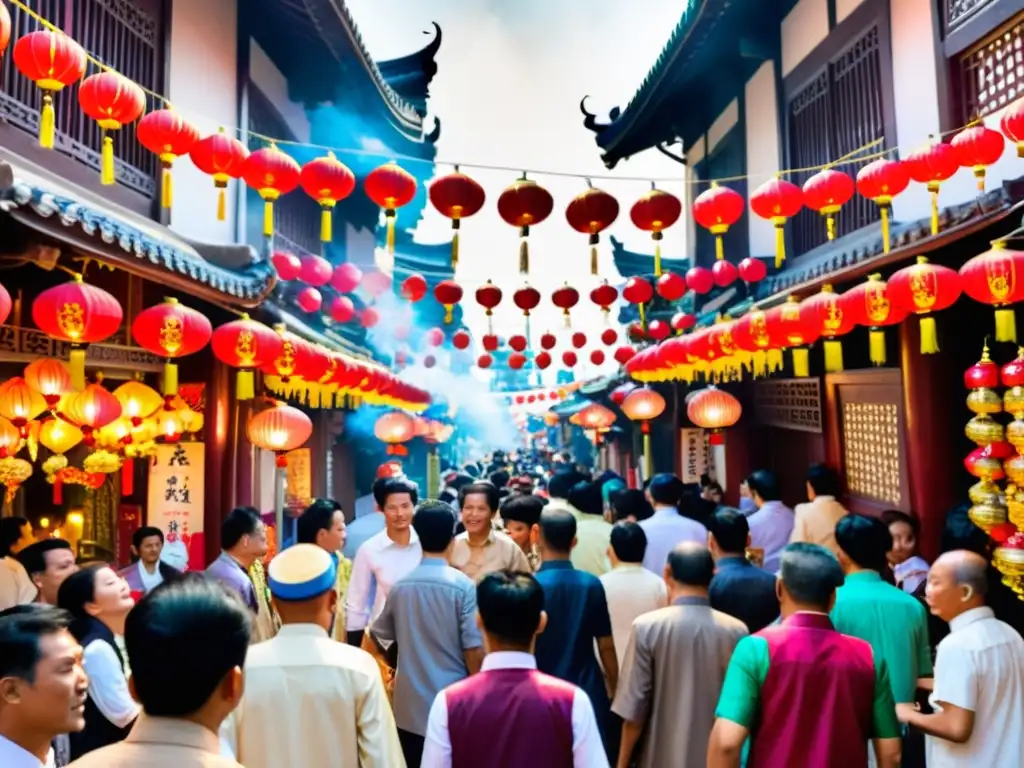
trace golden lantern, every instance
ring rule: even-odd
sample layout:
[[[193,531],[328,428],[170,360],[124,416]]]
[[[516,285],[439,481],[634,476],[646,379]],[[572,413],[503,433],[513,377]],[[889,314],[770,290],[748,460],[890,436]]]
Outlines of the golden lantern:
[[[0,385],[0,416],[6,419],[19,430],[23,437],[28,436],[28,423],[48,408],[47,403],[41,394],[29,386],[25,379],[18,377],[13,377]]]
[[[22,439],[20,431],[5,418],[0,417],[0,458],[6,458],[14,455],[20,450]]]
[[[705,389],[690,394],[687,399],[687,417],[697,426],[711,431],[708,442],[712,445],[724,445],[723,430],[736,424],[742,413],[742,406],[734,396],[714,386],[710,386]]]
[[[640,421],[643,438],[643,448],[645,459],[645,477],[653,477],[653,459],[650,434],[650,421],[662,415],[666,407],[665,399],[656,391],[647,387],[643,387],[631,390],[623,400],[620,407],[624,414],[632,421]]]
[[[273,406],[257,413],[250,419],[247,428],[247,435],[251,443],[257,447],[274,452],[277,458],[276,462],[278,467],[285,467],[287,463],[286,453],[302,446],[312,435],[313,426],[308,416],[298,409],[281,403],[275,403]]]
[[[59,455],[65,454],[83,440],[84,436],[81,430],[74,425],[58,418],[47,419],[42,425],[39,434],[39,442],[53,453]]]
[[[993,563],[996,568],[1003,576],[1002,580],[1003,584],[1013,590],[1019,599],[1024,599],[1024,547],[1018,546],[1011,547],[1002,545],[995,550],[993,556]]]
[[[6,487],[5,500],[8,505],[12,502],[18,489],[33,473],[33,466],[27,460],[10,457],[0,459],[0,483]]]
[[[416,423],[413,418],[401,411],[392,411],[379,416],[374,425],[374,434],[376,438],[387,445],[387,453],[391,455],[405,455],[408,451],[401,445],[416,436]]]
[[[88,385],[79,393],[68,399],[65,415],[83,431],[85,443],[91,446],[96,441],[92,433],[121,417],[122,406],[115,397],[100,385],[94,383]]]
[[[47,408],[52,411],[56,409],[64,395],[73,391],[70,372],[62,361],[51,358],[40,358],[26,366],[24,373],[25,380],[31,388],[40,393],[46,402]]]
[[[146,419],[155,414],[164,402],[164,398],[156,390],[137,380],[130,380],[120,385],[113,391],[113,395],[121,405],[123,418],[127,419],[132,427],[137,427]]]

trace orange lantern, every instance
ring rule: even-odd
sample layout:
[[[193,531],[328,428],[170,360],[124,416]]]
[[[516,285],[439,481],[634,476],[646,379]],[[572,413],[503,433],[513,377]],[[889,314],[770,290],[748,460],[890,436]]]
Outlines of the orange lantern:
[[[615,422],[616,416],[610,409],[598,403],[592,403],[569,417],[569,422],[588,431],[593,431],[595,443],[599,443],[601,434],[607,431]]]
[[[47,409],[47,403],[41,394],[29,386],[25,379],[18,377],[13,377],[0,384],[0,416],[7,420],[20,431],[22,437],[27,437],[29,423]]]
[[[247,434],[250,441],[255,446],[275,453],[277,467],[284,467],[288,464],[286,453],[302,446],[312,436],[313,426],[311,420],[299,409],[280,403],[276,403],[271,407],[263,410],[253,416],[247,426]]]
[[[277,358],[282,353],[283,345],[282,337],[264,324],[251,320],[248,315],[243,313],[240,319],[218,327],[212,334],[212,350],[216,358],[226,364],[239,369],[236,379],[236,395],[239,400],[250,400],[254,395],[254,370]]]
[[[48,409],[53,410],[57,407],[62,397],[72,390],[70,373],[62,361],[51,358],[39,358],[25,367],[25,379],[30,387],[41,394],[45,400]]]
[[[963,289],[973,300],[995,306],[995,340],[1003,342],[1017,342],[1015,315],[1012,305],[1024,300],[1024,252],[1008,248],[1005,241],[995,241],[989,251],[975,256],[962,265],[959,272]]]
[[[226,219],[226,187],[231,178],[241,178],[249,152],[243,143],[236,138],[226,135],[222,127],[217,133],[196,141],[189,154],[192,161],[200,171],[213,177],[215,186],[218,192],[217,215],[218,222]]]
[[[146,309],[137,315],[132,325],[132,336],[139,345],[153,354],[165,359],[163,382],[164,395],[175,394],[178,389],[178,374],[177,365],[173,360],[198,352],[209,343],[212,333],[211,323],[203,314],[178,302],[176,298],[166,298],[163,303]]]
[[[413,438],[415,434],[415,422],[411,417],[400,411],[392,411],[379,416],[374,425],[374,434],[376,438],[388,446],[387,453],[391,455],[403,455],[407,453],[402,444]]]
[[[655,188],[652,183],[652,188],[633,204],[630,211],[630,219],[637,228],[650,233],[655,245],[654,254],[655,277],[661,277],[661,242],[664,230],[672,226],[681,217],[682,205],[678,198],[668,192]],[[695,203],[694,215],[697,216],[697,208]],[[718,212],[723,212],[725,208],[720,208]]]
[[[880,274],[869,275],[868,280],[843,294],[843,303],[854,323],[869,328],[869,352],[871,362],[875,365],[884,365],[886,361],[886,344],[883,326],[894,325],[903,321],[907,315],[907,311],[896,305],[890,298],[888,285],[882,279]]]
[[[63,455],[80,443],[84,436],[81,430],[77,427],[60,418],[51,418],[42,423],[39,433],[38,442],[48,449],[57,457],[58,466],[64,465],[63,469],[56,472],[53,481],[53,503],[59,505],[63,502],[62,493],[63,478],[61,473],[67,462]]]
[[[641,430],[643,437],[643,449],[645,460],[647,477],[652,477],[654,472],[650,433],[650,421],[661,416],[667,406],[663,397],[656,391],[647,387],[634,388],[626,394],[620,406],[624,414],[632,421],[641,421]]]
[[[550,192],[533,181],[527,179],[525,172],[522,177],[504,190],[499,197],[497,205],[499,214],[505,222],[519,229],[520,238],[519,267],[521,274],[529,273],[529,249],[528,240],[530,227],[541,223],[549,217],[553,209],[554,202]]]
[[[162,166],[161,206],[166,209],[171,208],[173,195],[171,167],[175,159],[190,152],[199,139],[198,130],[173,109],[161,109],[146,114],[139,122],[136,133],[139,142],[147,149],[158,156]]]
[[[854,328],[855,324],[852,316],[844,310],[844,303],[831,285],[826,284],[819,293],[804,300],[800,305],[800,313],[808,313],[807,322],[812,328],[817,327],[823,339],[825,368],[827,372],[838,372],[843,370],[842,346],[837,337],[847,334]]]
[[[82,430],[85,443],[91,446],[96,441],[93,432],[120,418],[122,412],[122,406],[115,396],[98,384],[92,383],[69,399],[64,414],[68,419]]]
[[[601,232],[608,228],[616,219],[619,213],[619,204],[613,196],[602,190],[594,188],[588,180],[588,189],[573,198],[566,210],[567,221],[576,231],[589,235],[591,275],[598,275],[598,245]]]
[[[336,204],[350,195],[355,187],[355,177],[351,170],[337,159],[331,151],[326,156],[315,159],[305,164],[301,169],[300,182],[305,192],[322,207],[320,240],[328,243],[332,238],[332,211]]]
[[[155,414],[164,403],[164,398],[155,390],[142,382],[137,380],[129,380],[119,386],[113,391],[113,395],[121,405],[123,418],[128,419],[132,428],[138,428],[144,420]]]
[[[269,146],[251,153],[245,161],[242,170],[242,175],[247,185],[255,190],[264,201],[263,232],[264,237],[272,237],[274,228],[273,203],[283,195],[292,191],[300,184],[301,170],[297,162],[290,156],[280,150],[272,141]]]
[[[50,150],[54,147],[55,115],[53,104],[54,95],[82,78],[86,68],[87,58],[84,49],[76,42],[62,32],[55,30],[39,30],[20,37],[15,44],[13,51],[14,63],[21,73],[36,84],[43,92],[39,131],[39,145]]]
[[[80,85],[78,95],[80,106],[87,116],[97,122],[102,131],[101,172],[101,184],[112,186],[115,182],[114,152],[112,132],[139,119],[145,110],[146,99],[144,91],[135,83],[114,71],[105,71],[87,77]]]
[[[376,168],[367,175],[364,181],[364,188],[367,195],[374,203],[384,210],[386,222],[386,247],[389,254],[393,254],[395,247],[395,232],[397,209],[411,202],[417,192],[417,183],[415,177],[403,169],[394,160]]]
[[[459,171],[457,164],[453,173],[440,177],[431,183],[429,190],[429,200],[438,212],[452,220],[452,232],[451,265],[453,270],[457,269],[459,254],[459,232],[462,220],[475,214],[481,209],[485,201],[485,191],[479,183]]]
[[[927,257],[919,256],[915,264],[897,271],[888,279],[888,293],[895,304],[903,310],[920,316],[921,354],[933,354],[939,351],[936,323],[931,313],[950,307],[960,296],[962,291],[961,278],[956,271],[944,266],[929,263]]]
[[[4,418],[0,417],[0,458],[8,458],[13,456],[21,449],[22,438],[20,430]]]
[[[687,417],[697,426],[710,431],[709,442],[712,446],[725,444],[723,430],[736,424],[742,413],[742,406],[734,396],[714,386],[690,394],[687,405]]]
[[[6,5],[0,4],[0,54],[4,53],[7,49],[10,40],[11,32],[11,18],[9,12],[6,7]]]

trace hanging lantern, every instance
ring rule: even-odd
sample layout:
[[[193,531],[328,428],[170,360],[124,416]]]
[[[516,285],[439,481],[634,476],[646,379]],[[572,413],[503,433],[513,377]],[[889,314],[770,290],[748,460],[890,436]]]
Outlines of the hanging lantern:
[[[416,431],[416,423],[411,417],[400,411],[392,411],[379,416],[374,425],[374,434],[376,438],[388,446],[387,451],[388,455],[405,455],[406,451],[401,445],[414,438]]]
[[[493,333],[493,328],[492,321],[493,311],[501,302],[503,295],[501,289],[488,280],[485,284],[477,289],[475,293],[475,299],[478,304],[485,309],[485,313],[487,320],[487,326],[489,335]]]
[[[634,348],[628,345],[624,345],[617,348],[614,354],[615,361],[621,365],[625,365],[627,363],[635,356],[636,352]]]
[[[302,272],[302,263],[298,256],[291,253],[283,251],[275,251],[272,256],[271,260],[279,280],[284,281],[291,281],[297,279]]]
[[[196,353],[209,344],[212,334],[211,323],[207,317],[196,310],[181,304],[174,298],[166,298],[163,303],[146,309],[138,314],[132,324],[132,336],[140,346],[157,356],[165,359],[163,378],[165,395],[174,394],[178,391],[178,374],[177,365],[173,360]]]
[[[363,278],[363,273],[357,266],[348,262],[339,265],[334,268],[330,282],[332,288],[340,293],[350,293],[360,286]]]
[[[960,297],[962,290],[960,277],[956,271],[944,266],[929,263],[926,257],[918,256],[915,264],[901,269],[888,279],[888,294],[896,304],[906,312],[920,316],[921,354],[933,354],[939,351],[936,323],[931,313],[948,308]]]
[[[94,383],[88,385],[80,392],[69,398],[63,414],[82,431],[86,445],[92,446],[95,441],[94,432],[122,417],[122,407],[117,398],[100,385]]]
[[[602,284],[594,288],[590,294],[590,300],[599,307],[602,313],[606,325],[609,321],[609,317],[611,306],[618,300],[618,290],[603,280]]]
[[[79,103],[84,113],[91,119],[97,122],[102,132],[101,171],[101,184],[112,186],[115,182],[114,152],[112,132],[118,130],[123,126],[135,122],[144,113],[146,100],[144,91],[135,83],[114,71],[106,71],[84,78],[78,90]]]
[[[571,340],[572,346],[577,349],[581,349],[586,346],[587,342],[587,336],[582,332],[576,332],[572,334]]]
[[[468,332],[464,330],[459,330],[452,336],[452,346],[458,350],[465,350],[470,346],[471,338]]]
[[[489,352],[493,352],[497,350],[500,344],[500,340],[496,335],[490,334],[485,334],[482,339],[482,345],[485,351]]]
[[[669,325],[661,320],[655,319],[648,324],[647,330],[647,334],[650,339],[659,342],[667,338],[671,334],[671,329]]]
[[[548,352],[542,351],[535,356],[534,365],[540,370],[544,370],[550,366],[552,362],[552,357]]]
[[[231,178],[237,179],[242,177],[249,154],[248,150],[242,142],[226,134],[223,128],[219,128],[217,133],[201,139],[195,143],[189,154],[194,165],[202,172],[213,177],[218,196],[217,209],[217,221],[226,220],[226,187]]]
[[[12,24],[9,12],[4,4],[0,4],[0,56],[6,51],[10,41]]]
[[[1015,315],[1012,305],[1024,299],[1024,252],[1008,248],[1005,241],[992,242],[991,249],[970,259],[959,270],[963,291],[974,300],[995,306],[995,340],[1002,342],[1017,342]],[[1018,281],[1018,269],[1022,270]]]
[[[122,384],[115,389],[112,394],[121,406],[121,413],[119,418],[127,419],[131,428],[139,428],[144,421],[154,415],[165,404],[165,399],[157,391],[140,381],[132,379]]]
[[[991,416],[1002,411],[1002,400],[995,390],[1000,380],[1000,369],[989,357],[987,344],[979,361],[964,372],[964,382],[969,391],[966,401],[967,407],[975,414],[965,426],[965,435],[979,447],[965,459],[965,466],[971,474],[979,478],[980,482],[970,488],[968,494],[972,504],[969,513],[970,520],[988,533],[994,526],[1007,522],[1007,508],[1001,498],[1000,489],[994,482],[1004,477],[1003,460],[1011,457],[1015,449],[1005,441],[1007,436],[1001,423],[994,420]]]
[[[595,443],[599,442],[601,434],[605,432],[615,423],[616,417],[613,411],[598,403],[592,403],[576,413],[569,418],[570,423],[594,433]]]
[[[355,176],[349,168],[338,160],[329,150],[326,156],[317,158],[308,162],[301,168],[299,182],[306,193],[321,206],[321,223],[320,238],[323,243],[330,242],[332,238],[332,212],[337,203],[350,195],[355,187]]]
[[[337,323],[348,323],[355,317],[356,313],[355,307],[351,299],[346,296],[335,296],[331,300],[328,306],[328,314],[333,321]]]
[[[287,466],[287,453],[300,447],[311,437],[313,429],[312,421],[299,409],[279,403],[252,416],[247,425],[247,435],[250,442],[257,447],[275,453],[277,467]]]
[[[236,395],[239,400],[250,400],[254,395],[254,371],[280,356],[283,350],[282,337],[264,324],[251,320],[247,314],[243,314],[240,319],[220,326],[212,333],[211,343],[214,356],[223,363],[238,369],[236,380]]]
[[[695,327],[698,318],[694,315],[683,312],[678,312],[671,318],[670,325],[673,331],[680,335]]]
[[[746,209],[746,202],[740,194],[729,187],[719,186],[717,182],[712,181],[710,187],[695,198],[693,205],[693,215],[697,223],[709,231],[715,238],[716,259],[724,259],[724,244],[722,238],[741,217]]]
[[[451,323],[453,318],[453,307],[460,302],[463,296],[463,290],[461,286],[453,280],[444,280],[435,287],[434,292],[435,299],[445,308],[445,314],[444,323]]]
[[[571,350],[567,350],[562,353],[562,364],[568,369],[572,369],[577,364],[578,360],[577,354]]]
[[[440,328],[434,328],[428,329],[424,336],[427,346],[439,347],[444,343],[445,337],[444,331]]]
[[[877,366],[886,364],[886,341],[883,327],[898,324],[906,318],[908,312],[892,301],[889,295],[889,287],[879,274],[871,274],[867,280],[843,294],[843,304],[850,318],[855,324],[869,328],[869,353],[871,362]]]
[[[557,344],[557,339],[555,335],[548,332],[543,334],[540,339],[540,344],[543,350],[553,350]]]
[[[542,223],[552,213],[554,202],[550,193],[535,182],[526,178],[525,172],[522,177],[504,190],[499,197],[497,205],[499,214],[505,222],[519,229],[520,238],[519,269],[522,274],[529,274],[529,251],[528,240],[530,227]]]
[[[742,415],[742,406],[734,396],[713,386],[709,386],[690,395],[687,407],[687,415],[690,421],[699,427],[711,431],[708,442],[712,445],[724,445],[723,429],[734,426]]]
[[[72,391],[71,376],[67,368],[62,361],[51,358],[39,358],[26,366],[24,376],[28,386],[43,396],[47,409],[52,411],[57,408],[63,396]]]
[[[907,156],[903,161],[912,180],[926,184],[931,197],[931,233],[935,236],[939,231],[939,214],[938,195],[941,183],[949,179],[959,170],[960,166],[957,152],[952,146],[941,141],[933,141],[930,145]]]
[[[1006,138],[1015,143],[1017,150],[1017,158],[1024,158],[1024,99],[1018,99],[1004,110],[1000,123],[1000,129]]]
[[[581,233],[589,235],[590,255],[590,269],[592,275],[598,276],[598,248],[600,233],[609,227],[617,219],[619,212],[619,204],[613,196],[592,186],[589,180],[587,180],[588,189],[574,197],[566,208],[566,218],[571,227]]]
[[[775,307],[765,314],[765,325],[773,346],[791,349],[794,377],[803,378],[810,376],[808,347],[820,337],[821,327],[810,314],[802,312],[798,297],[790,295],[784,304]]]
[[[653,463],[653,456],[650,433],[650,422],[662,415],[666,407],[665,399],[657,392],[647,386],[633,389],[624,395],[620,407],[628,419],[640,422],[643,439],[643,453],[645,457],[646,468],[645,477],[653,477],[654,472]]]
[[[524,317],[529,317],[531,311],[537,307],[541,300],[541,296],[539,292],[527,284],[515,291],[513,295],[513,302],[523,313]]]
[[[702,295],[711,291],[714,286],[714,276],[710,269],[697,266],[687,271],[685,278],[687,286],[697,294]]]
[[[87,63],[86,53],[80,45],[62,32],[55,30],[40,30],[21,36],[15,43],[12,54],[15,65],[24,76],[35,83],[43,93],[39,127],[39,146],[53,150],[55,129],[54,95],[83,78]]]
[[[483,187],[477,182],[459,171],[459,167],[455,165],[454,172],[438,178],[431,183],[429,189],[429,200],[438,212],[452,221],[452,233],[451,264],[453,271],[457,268],[459,257],[459,241],[461,220],[474,215],[483,207],[486,197]]]
[[[39,443],[55,454],[42,464],[49,477],[48,467],[58,468],[62,470],[67,467],[68,462],[64,455],[83,440],[84,435],[77,427],[59,418],[54,418],[44,421],[39,431]],[[63,479],[62,472],[58,471],[53,474],[53,490],[52,499],[55,506],[63,503],[62,491]],[[4,452],[0,445],[0,455]]]
[[[560,288],[555,290],[552,295],[552,303],[562,311],[566,328],[571,327],[571,319],[570,310],[577,305],[580,297],[578,291],[566,283]]]
[[[0,384],[0,416],[7,420],[18,429],[22,437],[27,437],[29,432],[27,425],[47,409],[47,402],[40,393],[28,385],[25,379],[18,377],[13,377]]]
[[[0,416],[0,458],[9,458],[15,456],[22,446],[22,438],[20,430],[5,419]]]
[[[732,284],[739,276],[739,272],[736,266],[728,260],[721,260],[715,262],[711,269],[712,277],[715,284],[719,287],[725,288]]]
[[[309,313],[318,312],[322,306],[322,295],[317,289],[310,286],[305,286],[296,294],[295,299],[296,303],[304,312]]]
[[[910,183],[910,175],[905,165],[898,161],[881,158],[862,167],[855,178],[858,193],[875,203],[880,209],[883,247],[883,252],[888,253],[891,247],[889,222],[890,208],[893,198],[904,191]]]
[[[110,337],[120,328],[123,312],[119,301],[109,293],[97,287],[82,282],[82,275],[76,275],[73,280],[47,289],[36,297],[31,308],[33,321],[38,328],[52,338],[71,344],[70,367],[73,388],[82,389],[85,384],[85,366],[86,346],[91,343],[98,343]]]
[[[490,368],[493,362],[492,356],[488,354],[481,354],[477,360],[477,366],[481,369],[486,369]]]
[[[333,276],[333,268],[328,260],[320,256],[312,254],[306,254],[301,257],[299,277],[306,285],[314,287],[321,287],[329,283]]]
[[[766,182],[753,192],[750,197],[751,208],[756,215],[773,223],[776,232],[775,267],[780,269],[785,257],[785,225],[787,221],[797,215],[803,206],[803,193],[800,187],[784,179],[777,177]]]
[[[11,297],[6,288],[0,283],[0,325],[4,324],[9,316],[13,305]]]
[[[685,279],[677,273],[665,271],[656,279],[655,288],[659,296],[668,302],[674,302],[679,300],[685,295],[687,288]]]
[[[263,235],[268,238],[273,236],[274,226],[273,205],[282,195],[290,193],[300,184],[301,168],[293,158],[280,150],[272,141],[268,146],[249,154],[242,168],[242,176],[249,187],[255,190],[264,201],[263,228]]]
[[[386,225],[386,250],[393,256],[395,248],[395,231],[397,210],[412,201],[417,191],[417,183],[415,177],[403,169],[394,160],[376,168],[367,175],[364,181],[364,188],[367,195],[376,205],[384,210]]]
[[[613,328],[606,328],[601,335],[601,342],[607,346],[614,346],[618,340],[618,332]]]
[[[402,282],[400,290],[403,298],[411,303],[417,303],[424,298],[428,289],[426,279],[418,273],[414,273],[408,277]]]
[[[848,174],[830,168],[826,168],[813,175],[803,184],[802,191],[804,204],[826,218],[827,236],[829,241],[835,240],[837,233],[836,216],[844,205],[851,199],[855,191],[854,181]]]
[[[738,267],[738,272],[741,279],[749,284],[755,283],[764,279],[767,275],[767,266],[763,260],[752,257],[747,257],[741,261]]]
[[[645,316],[645,305],[653,299],[654,291],[650,283],[643,278],[634,276],[628,279],[622,291],[622,296],[628,303],[636,305],[638,309],[640,323],[643,327],[646,323]]]
[[[527,357],[521,353],[516,352],[508,356],[508,365],[511,370],[520,370],[527,364]]]
[[[522,352],[528,347],[528,342],[525,336],[518,334],[511,336],[508,340],[508,345],[514,352]]]
[[[598,366],[603,365],[605,361],[605,354],[602,350],[598,349],[593,349],[590,354],[590,361],[593,365]]]
[[[782,352],[773,346],[773,340],[768,329],[767,313],[761,310],[753,309],[734,322],[731,331],[732,342],[741,350],[751,354],[751,365],[754,376],[763,376],[782,368],[783,364]]]
[[[977,180],[978,190],[983,192],[985,188],[986,167],[995,164],[1002,156],[1005,146],[1005,140],[1002,134],[989,128],[982,122],[964,129],[951,139],[950,144],[961,166],[971,168]]]
[[[830,284],[826,284],[819,293],[808,298],[801,302],[801,313],[810,313],[807,322],[818,327],[823,339],[825,370],[830,373],[843,371],[842,347],[838,337],[847,334],[856,326],[851,314],[845,311],[843,301]]]
[[[168,108],[151,112],[143,116],[137,125],[136,135],[139,143],[159,158],[162,170],[161,185],[161,206],[165,209],[170,209],[173,201],[172,166],[177,158],[188,154],[199,139],[199,131],[173,109]]]

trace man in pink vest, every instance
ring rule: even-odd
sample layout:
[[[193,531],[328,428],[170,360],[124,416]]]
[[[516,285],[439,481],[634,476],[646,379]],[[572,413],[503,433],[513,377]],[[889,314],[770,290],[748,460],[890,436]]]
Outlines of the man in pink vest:
[[[486,655],[480,673],[440,691],[430,710],[421,768],[523,768],[609,768],[590,698],[578,687],[538,671],[533,653],[536,637],[545,629],[544,590],[530,574],[502,571],[486,575],[477,586],[478,623],[482,631]]]

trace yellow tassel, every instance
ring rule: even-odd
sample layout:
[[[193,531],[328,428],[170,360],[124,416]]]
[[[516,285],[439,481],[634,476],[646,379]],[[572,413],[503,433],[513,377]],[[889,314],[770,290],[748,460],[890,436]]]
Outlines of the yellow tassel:
[[[844,370],[841,341],[834,339],[826,339],[824,342],[824,359],[826,372],[834,373]]]
[[[75,390],[82,390],[85,386],[86,351],[84,347],[76,347],[71,349],[70,354],[70,370],[72,386]]]
[[[236,377],[236,396],[238,400],[249,400],[253,399],[255,393],[254,382],[254,374],[252,370],[239,370]]]
[[[880,208],[881,222],[883,245],[883,253],[890,253],[890,238],[889,211],[887,205],[882,205]]]
[[[973,172],[976,178],[979,192],[985,192],[985,181],[986,171],[985,166],[974,166]]]
[[[645,460],[645,479],[653,477],[653,466],[652,443],[650,432],[643,432],[643,449]]]
[[[590,264],[591,274],[596,277],[599,274],[598,265],[598,250],[596,245],[591,245],[590,250]],[[656,258],[656,266],[658,262]]]
[[[272,237],[274,230],[274,224],[273,201],[269,200],[264,200],[263,232],[264,237]]]
[[[939,213],[938,192],[938,188],[936,187],[930,190],[931,194],[931,234],[935,235],[939,233]]]
[[[826,216],[827,236],[829,241],[835,240],[837,232],[836,221],[834,214],[829,214]]]
[[[395,251],[395,230],[397,214],[392,210],[386,211],[386,248],[388,253],[393,255]]]
[[[457,268],[459,259],[459,241],[460,239],[457,227],[453,232],[451,252],[451,264],[453,271]]]
[[[102,142],[101,161],[101,183],[104,185],[114,185],[115,179],[113,140],[109,134],[104,134]]]
[[[883,366],[886,362],[886,340],[884,331],[880,329],[871,329],[869,332],[869,353],[871,362],[877,366]]]
[[[321,211],[320,234],[321,242],[326,243],[331,241],[332,237],[332,217],[331,208],[327,206],[323,206]]]
[[[453,305],[446,304],[444,305],[445,311],[445,315],[444,322],[447,324],[451,323],[453,319]]]
[[[660,240],[655,240],[654,259],[654,273],[656,278],[662,275],[661,253]],[[594,270],[593,274],[596,275],[598,271]]]
[[[55,112],[53,104],[53,95],[49,92],[44,92],[40,117],[39,138],[39,144],[41,148],[54,149],[55,133]]]
[[[782,350],[776,349],[767,349],[766,359],[768,371],[771,372],[781,370],[784,364],[784,359]]]
[[[638,304],[639,317],[641,328],[646,328],[645,307],[643,303]]]
[[[715,248],[716,260],[724,260],[724,243],[721,235],[715,235]]]
[[[919,324],[920,332],[920,350],[922,354],[934,354],[939,352],[939,348],[936,323],[935,317],[930,316],[922,316]]]
[[[519,253],[519,270],[521,274],[528,274],[529,270],[529,249],[527,237],[524,235],[521,239]]]
[[[792,357],[794,373],[794,377],[803,378],[809,376],[809,351],[807,348],[800,347],[792,349]]]
[[[781,268],[785,258],[785,219],[776,219],[775,224],[775,239],[776,243],[775,252],[775,265],[777,269]]]
[[[173,187],[171,169],[169,165],[165,165],[162,170],[161,200],[161,204],[164,209],[171,209],[173,200]]]
[[[1015,318],[1015,314],[1013,309],[1009,307],[1004,307],[995,309],[995,340],[999,342],[1016,342],[1017,338]]]
[[[163,374],[163,395],[175,395],[178,391],[178,365],[168,360],[165,364]]]
[[[226,221],[226,184],[224,185],[218,185],[217,221]]]

